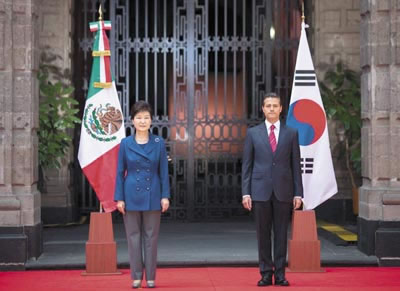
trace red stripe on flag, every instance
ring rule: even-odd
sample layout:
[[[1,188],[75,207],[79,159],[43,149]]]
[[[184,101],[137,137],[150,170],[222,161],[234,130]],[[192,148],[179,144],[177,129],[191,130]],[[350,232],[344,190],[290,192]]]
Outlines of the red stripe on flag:
[[[104,59],[105,71],[106,83],[110,83],[112,82],[111,75],[110,61],[110,57],[109,56],[105,56]]]
[[[116,172],[118,160],[118,153],[120,145],[119,144],[101,156],[86,167],[82,169],[90,184],[96,193],[97,197],[101,202],[105,211],[110,213],[116,209],[116,204],[114,201],[115,181],[116,177]]]
[[[103,38],[104,46],[104,50],[110,50],[109,40],[105,31],[104,27],[104,23],[102,23],[102,30]]]

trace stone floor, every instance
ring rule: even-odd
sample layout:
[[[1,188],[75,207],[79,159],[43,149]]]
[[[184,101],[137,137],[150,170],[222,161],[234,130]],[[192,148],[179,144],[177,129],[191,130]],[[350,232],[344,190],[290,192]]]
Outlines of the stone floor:
[[[158,248],[158,261],[160,266],[233,265],[242,265],[257,266],[257,248],[255,227],[253,221],[236,221],[231,222],[184,223],[180,222],[162,222]],[[26,265],[26,269],[56,269],[85,268],[85,244],[88,238],[89,228],[88,224],[59,227],[45,227],[43,232],[44,246],[43,254],[39,258],[29,260]],[[321,242],[321,266],[352,266],[367,265],[372,266],[377,265],[377,258],[373,256],[368,256],[360,252],[355,244],[349,244],[319,228],[318,235]],[[122,223],[114,223],[113,227],[115,240],[117,244],[118,267],[128,267],[128,254],[124,228]],[[350,225],[348,229],[355,228]]]

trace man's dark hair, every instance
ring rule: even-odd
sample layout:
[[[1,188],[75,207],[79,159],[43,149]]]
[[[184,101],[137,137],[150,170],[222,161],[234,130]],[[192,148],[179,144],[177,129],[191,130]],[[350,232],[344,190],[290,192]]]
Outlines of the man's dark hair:
[[[150,117],[152,117],[152,109],[149,103],[148,103],[144,101],[138,101],[132,105],[131,110],[131,119],[135,119],[133,118],[140,112],[148,112],[150,113]]]
[[[268,92],[270,93],[265,94],[263,98],[262,106],[264,106],[265,99],[270,98],[275,98],[279,99],[280,105],[282,105],[281,98],[277,93],[273,92]]]

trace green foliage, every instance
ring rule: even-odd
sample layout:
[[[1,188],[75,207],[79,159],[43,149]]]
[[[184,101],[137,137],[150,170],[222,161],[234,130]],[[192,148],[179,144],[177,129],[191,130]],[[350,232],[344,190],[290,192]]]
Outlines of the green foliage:
[[[39,165],[42,170],[48,168],[61,168],[60,159],[64,157],[71,143],[72,139],[68,133],[68,129],[74,128],[75,124],[80,123],[80,121],[76,116],[79,110],[75,107],[79,103],[71,97],[74,90],[72,86],[68,84],[68,71],[62,72],[52,63],[60,57],[43,53],[41,57],[41,62],[38,74],[40,94],[39,115],[39,128],[38,132],[39,142]]]
[[[320,85],[324,105],[328,118],[335,120],[343,127],[344,133],[344,137],[343,144],[353,185],[354,187],[353,171],[360,175],[361,173],[361,103],[360,80],[360,74],[344,67],[342,63],[338,63],[335,70],[329,70],[325,75],[324,81]]]

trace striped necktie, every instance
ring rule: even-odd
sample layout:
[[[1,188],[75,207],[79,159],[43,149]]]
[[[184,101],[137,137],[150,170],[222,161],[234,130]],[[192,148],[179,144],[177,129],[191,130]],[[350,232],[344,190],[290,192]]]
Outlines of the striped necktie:
[[[276,137],[274,132],[275,126],[273,125],[271,125],[270,128],[269,141],[271,146],[272,152],[275,152],[277,146]]]

